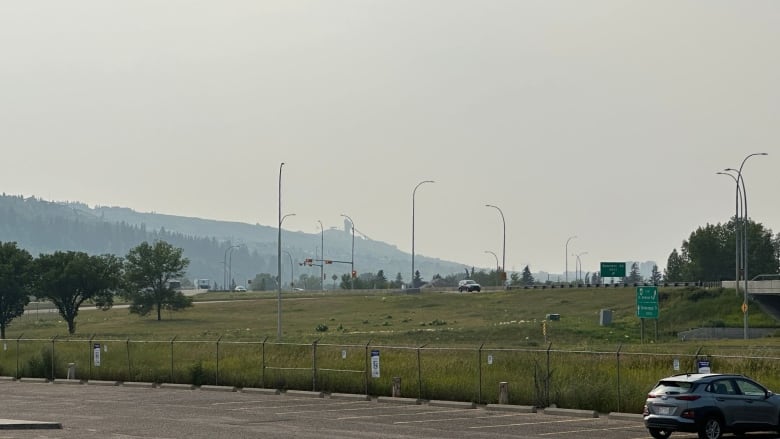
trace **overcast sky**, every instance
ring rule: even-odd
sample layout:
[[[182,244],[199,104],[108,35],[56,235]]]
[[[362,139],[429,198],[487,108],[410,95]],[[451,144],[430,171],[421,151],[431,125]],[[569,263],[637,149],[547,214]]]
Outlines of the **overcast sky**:
[[[568,248],[569,271],[580,253],[583,271],[595,271],[601,261],[654,260],[664,269],[668,255],[699,226],[725,222],[735,213],[735,181],[715,172],[738,167],[749,153],[766,152],[770,155],[749,158],[743,169],[750,217],[776,233],[780,231],[780,85],[780,1],[489,1],[434,0],[62,1],[8,1],[0,2],[0,144],[2,148],[0,191],[10,194],[276,226],[279,171],[282,161],[282,206],[285,229],[319,233],[319,224],[341,227],[347,213],[366,236],[412,250],[412,190],[422,181],[415,198],[415,253],[490,268],[502,257],[502,220],[496,204],[506,219],[506,269],[563,272]]]

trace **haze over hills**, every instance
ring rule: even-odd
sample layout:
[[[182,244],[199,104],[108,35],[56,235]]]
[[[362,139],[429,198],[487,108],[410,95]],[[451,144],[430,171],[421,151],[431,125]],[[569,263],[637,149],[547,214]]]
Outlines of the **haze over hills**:
[[[184,249],[184,255],[191,261],[188,273],[190,279],[210,279],[221,286],[225,277],[225,265],[229,265],[232,277],[239,285],[261,273],[277,273],[277,228],[268,226],[141,212],[122,207],[91,206],[78,202],[51,202],[32,197],[26,198],[3,194],[0,198],[0,241],[14,241],[34,255],[62,250],[76,250],[96,254],[110,253],[124,256],[129,249],[144,241],[164,240]],[[282,228],[282,279],[289,279],[291,273],[296,280],[302,273],[319,277],[319,268],[298,265],[306,258],[327,259],[343,262],[325,266],[325,273],[330,284],[331,275],[349,273],[352,248],[352,230],[329,229],[317,234],[287,231]],[[354,258],[355,269],[359,274],[384,270],[387,277],[393,280],[398,272],[406,282],[411,278],[411,256],[386,243],[372,240],[355,233]],[[419,255],[415,256],[415,269],[420,271],[424,280],[428,280],[435,274],[445,275],[464,272],[465,265]],[[233,244],[241,247],[228,251]],[[324,246],[324,257],[320,248]]]
[[[191,260],[187,275],[191,279],[209,279],[220,287],[224,282],[231,283],[226,273],[230,272],[236,283],[241,284],[261,273],[275,274],[277,270],[277,228],[264,225],[140,212],[124,207],[91,206],[78,202],[52,202],[33,197],[27,198],[2,194],[0,198],[0,242],[14,241],[34,255],[62,250],[74,250],[97,254],[109,253],[123,256],[132,248],[144,241],[164,240],[184,249],[184,255]],[[300,275],[319,276],[320,268],[299,265],[306,258],[342,261],[324,267],[327,283],[331,282],[331,275],[349,273],[353,238],[347,221],[343,229],[331,228],[321,233],[294,232],[282,229],[282,279],[287,280],[292,275],[296,282]],[[357,274],[384,271],[387,279],[394,279],[399,272],[405,282],[411,279],[411,255],[390,244],[371,239],[357,232],[354,238],[354,263]],[[436,274],[443,276],[462,273],[473,268],[456,262],[415,254],[415,269],[420,271],[422,279],[426,281]],[[562,282],[564,274],[540,272],[532,274],[537,281]],[[648,277],[655,262],[638,263],[641,275]],[[569,280],[575,280],[576,272],[569,271]],[[475,267],[489,272],[494,267]],[[241,245],[231,250],[231,245]]]

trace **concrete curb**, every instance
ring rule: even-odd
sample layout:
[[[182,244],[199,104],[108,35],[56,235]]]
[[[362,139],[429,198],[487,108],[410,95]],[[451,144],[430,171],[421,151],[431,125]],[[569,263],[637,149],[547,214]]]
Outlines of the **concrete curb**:
[[[598,412],[591,410],[568,409],[560,408],[545,408],[542,412],[546,415],[558,415],[575,417],[586,418],[599,418]]]
[[[15,381],[15,378],[10,376],[0,376],[0,381]]]
[[[236,388],[235,387],[223,386],[205,385],[201,385],[203,386],[200,386],[200,390],[207,391],[211,391],[232,392],[236,392]]]
[[[18,382],[31,383],[50,383],[50,381],[45,378],[19,378]]]
[[[533,406],[510,405],[504,404],[488,404],[486,407],[487,410],[500,411],[509,411],[521,413],[537,413],[537,408]]]
[[[187,384],[164,383],[160,383],[158,387],[159,388],[172,389],[189,390],[194,390],[195,387],[193,385]]]
[[[0,430],[21,430],[44,429],[62,429],[61,423],[51,422],[25,421],[20,420],[0,419]]]
[[[55,380],[54,379],[53,384],[57,384],[76,385],[81,385],[86,383],[80,380],[69,380],[65,379],[67,380]]]
[[[352,394],[336,393],[332,393],[328,395],[329,399],[352,400],[359,401],[369,401],[371,400],[370,396],[362,394]]]
[[[104,386],[118,386],[120,383],[116,381],[93,380],[89,380],[85,382],[87,385]]]
[[[126,387],[141,388],[154,388],[156,387],[154,383],[142,382],[123,382],[119,385]]]
[[[624,413],[612,412],[608,414],[608,419],[613,420],[621,420],[630,421],[643,422],[643,415],[634,413]]]
[[[275,395],[279,395],[280,392],[276,389],[256,388],[243,388],[239,390],[242,393],[252,393],[256,394]]]
[[[389,403],[401,404],[410,405],[420,405],[421,401],[417,399],[412,398],[392,397],[378,397],[376,402]]]
[[[432,400],[427,403],[431,406],[444,407],[455,408],[472,409],[476,409],[476,403],[472,402],[450,401],[436,400]]]
[[[288,390],[282,393],[287,396],[303,397],[318,398],[323,398],[324,395],[323,392],[306,391],[294,390]]]

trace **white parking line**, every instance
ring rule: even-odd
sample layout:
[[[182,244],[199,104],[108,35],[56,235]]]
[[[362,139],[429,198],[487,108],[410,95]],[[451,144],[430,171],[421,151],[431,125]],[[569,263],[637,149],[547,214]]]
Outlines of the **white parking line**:
[[[579,422],[592,420],[594,421],[599,419],[597,418],[593,418],[591,419],[571,419],[551,421],[536,422],[520,423],[507,424],[486,426],[473,426],[468,428],[472,429],[476,429],[499,428],[515,426],[537,425],[550,424],[560,423],[575,422]]]
[[[579,433],[598,431],[620,430],[641,428],[637,426],[624,426],[622,427],[601,428],[585,429],[574,430],[564,431],[560,431],[548,433],[541,433],[537,435],[541,436],[547,436],[564,434]]]
[[[475,409],[452,409],[454,410],[449,410],[427,411],[423,412],[403,413],[394,413],[388,414],[370,415],[362,416],[342,417],[336,419],[340,420],[358,419],[371,418],[389,417],[406,416],[412,416],[432,414],[448,413],[461,412],[473,412]]]
[[[420,423],[439,422],[454,421],[467,420],[486,419],[490,419],[506,417],[527,416],[527,414],[504,414],[502,415],[490,415],[486,416],[466,417],[455,418],[437,419],[420,420],[410,421],[399,421],[393,423],[395,424],[407,424]],[[470,409],[471,413],[475,410]]]

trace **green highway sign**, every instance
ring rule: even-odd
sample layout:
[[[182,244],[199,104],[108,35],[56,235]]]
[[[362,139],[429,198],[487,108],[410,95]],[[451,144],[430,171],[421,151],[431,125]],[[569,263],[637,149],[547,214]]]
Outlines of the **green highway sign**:
[[[637,317],[642,318],[657,319],[659,314],[657,287],[637,287],[636,293],[637,313]]]
[[[600,275],[602,278],[607,277],[621,277],[621,278],[626,276],[626,266],[625,262],[600,262]]]

